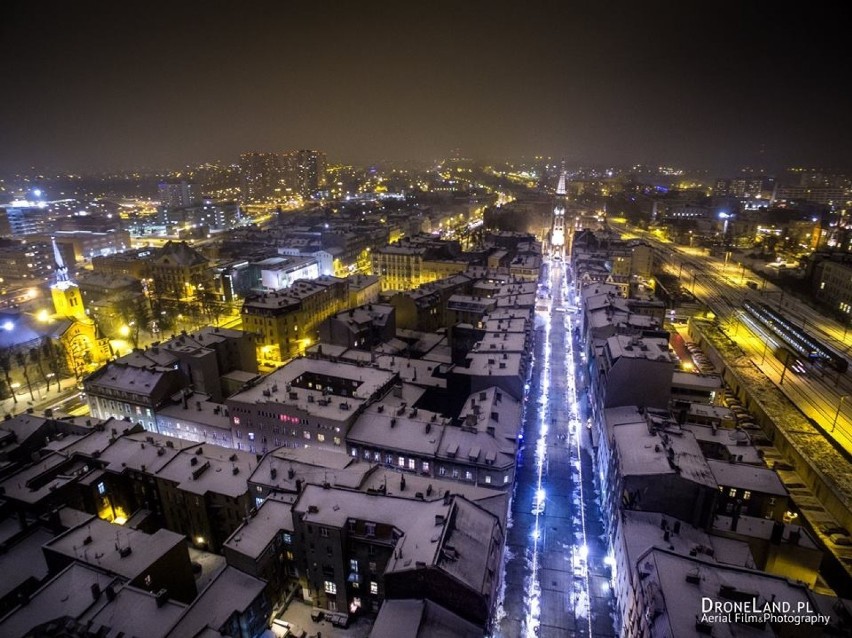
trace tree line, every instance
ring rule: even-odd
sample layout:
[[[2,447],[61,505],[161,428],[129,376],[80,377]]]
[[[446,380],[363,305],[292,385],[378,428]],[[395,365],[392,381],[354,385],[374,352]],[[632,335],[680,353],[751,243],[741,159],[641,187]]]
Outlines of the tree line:
[[[33,384],[44,383],[48,391],[54,382],[57,390],[61,392],[61,377],[68,373],[67,354],[64,345],[45,336],[40,342],[11,347],[0,348],[0,371],[3,375],[0,379],[0,399],[12,398],[16,404],[18,399],[13,375],[24,381],[22,385],[30,395],[31,400],[35,400]]]

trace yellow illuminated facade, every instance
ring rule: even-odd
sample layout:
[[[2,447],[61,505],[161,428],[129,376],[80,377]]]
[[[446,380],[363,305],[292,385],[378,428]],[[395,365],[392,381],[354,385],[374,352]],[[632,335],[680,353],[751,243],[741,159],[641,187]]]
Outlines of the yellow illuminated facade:
[[[80,289],[77,285],[70,282],[59,282],[51,287],[51,293],[56,315],[63,317],[72,317],[78,319],[87,319]]]
[[[461,261],[439,260],[430,260],[424,259],[425,249],[395,246],[391,245],[372,252],[372,274],[381,277],[381,290],[391,290],[406,291],[414,289],[424,284],[449,277],[464,272],[467,268],[467,262]]]

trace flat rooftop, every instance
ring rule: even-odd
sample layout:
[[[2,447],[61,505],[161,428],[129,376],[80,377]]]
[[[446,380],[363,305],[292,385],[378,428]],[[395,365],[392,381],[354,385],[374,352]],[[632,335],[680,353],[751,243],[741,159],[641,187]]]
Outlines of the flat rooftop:
[[[120,473],[126,470],[144,471],[155,474],[183,449],[199,445],[195,442],[148,432],[128,434],[119,437],[101,454],[99,461],[106,464],[106,469],[113,472]]]
[[[697,557],[682,556],[664,549],[654,549],[640,559],[642,572],[648,574],[643,581],[644,590],[654,592],[648,605],[658,613],[651,622],[650,632],[655,635],[683,636],[696,634],[696,614],[700,612],[702,599],[721,600],[719,593],[722,586],[733,587],[742,595],[754,595],[761,607],[770,600],[788,602],[794,610],[800,605],[809,604],[811,609],[816,609],[816,605],[806,585],[796,584],[785,578],[747,569],[710,563]],[[746,635],[753,636],[776,635],[770,624],[763,629],[753,628],[741,623],[713,623],[713,636],[717,638],[729,638]],[[698,583],[686,582],[687,575],[699,575]]]
[[[422,386],[444,388],[447,382],[445,377],[437,374],[444,372],[448,365],[425,359],[412,359],[396,355],[381,355],[376,358],[376,363],[381,369],[391,371],[399,375],[400,379],[408,383],[415,384]]]
[[[118,636],[122,631],[125,636],[132,636],[140,638],[159,638],[167,635],[187,605],[169,600],[159,605],[154,594],[137,588],[125,585],[117,589],[115,598],[110,602],[103,593],[95,605],[80,617],[80,622],[89,625],[94,632],[100,627],[109,627],[108,636]]]
[[[521,374],[524,353],[516,352],[481,352],[471,351],[466,355],[467,367],[457,366],[452,370],[456,373],[477,376],[517,376]]]
[[[445,418],[440,414],[421,409],[385,406],[382,402],[368,407],[352,425],[347,435],[347,442],[387,450],[392,450],[431,457],[435,455],[445,430]]]
[[[722,386],[721,378],[717,375],[708,375],[691,372],[686,372],[677,370],[673,372],[672,385],[673,388],[696,388],[705,389],[709,391],[716,390],[720,390]]]
[[[674,362],[673,356],[670,354],[667,339],[654,337],[650,338],[634,337],[623,335],[615,335],[607,338],[607,346],[613,359],[624,358],[645,359],[670,363]]]
[[[659,513],[628,510],[622,510],[622,532],[620,536],[624,539],[629,564],[634,566],[640,557],[653,547],[669,548],[678,553],[687,555],[697,547],[710,547],[710,536],[703,530],[678,519]],[[662,529],[662,521],[666,521],[669,534],[666,540],[666,530]],[[676,521],[680,523],[678,533],[673,532]]]
[[[787,491],[777,474],[774,470],[749,464],[725,462],[711,459],[707,462],[719,486],[740,488],[754,492],[786,497]]]
[[[677,473],[684,478],[715,489],[718,485],[693,434],[685,430],[681,435],[667,435],[664,431],[654,435],[650,433],[647,422],[633,407],[637,419],[631,422],[623,422],[615,424],[610,421],[610,410],[606,411],[607,428],[618,452],[622,474],[626,476],[642,476],[672,474]],[[679,467],[678,471],[670,464],[668,448],[672,450],[672,460]]]
[[[225,543],[224,547],[255,559],[259,557],[274,539],[277,534],[282,531],[293,532],[293,527],[290,503],[268,498],[263,503],[255,515],[239,526]]]
[[[221,628],[235,610],[241,612],[247,609],[256,598],[261,595],[267,584],[264,580],[259,579],[227,565],[200,594],[183,613],[171,632],[173,637],[197,637],[206,627],[217,629]]]
[[[297,447],[280,447],[265,455],[249,478],[250,483],[266,486],[271,490],[294,495],[298,493],[297,480],[303,485],[310,483],[319,484],[327,482],[335,486],[357,488],[371,469],[372,465],[349,456],[339,449],[320,446]],[[295,495],[288,499],[295,500]]]
[[[177,483],[181,490],[202,496],[208,493],[222,494],[234,498],[242,497],[248,490],[247,480],[258,465],[256,454],[218,446],[207,443],[198,443],[193,447],[182,450],[157,472],[157,476]]]
[[[492,314],[489,314],[489,318],[484,323],[484,328],[487,333],[501,333],[505,332],[512,333],[525,333],[529,328],[529,321],[525,318],[512,318],[506,319],[492,318]]]
[[[53,534],[42,528],[34,528],[28,535],[11,545],[7,544],[5,553],[0,554],[0,574],[5,575],[0,581],[0,598],[3,598],[29,578],[40,581],[48,575],[48,567],[41,547],[53,538]],[[21,526],[17,520],[6,519],[13,523],[19,531]]]
[[[188,423],[198,423],[230,432],[231,424],[225,405],[211,401],[209,396],[195,393],[186,399],[185,404],[181,399],[173,400],[172,404],[163,406],[157,410],[157,418],[164,417]]]
[[[67,617],[78,618],[95,604],[92,593],[92,586],[97,585],[102,592],[108,585],[116,586],[121,583],[116,577],[82,563],[74,562],[30,596],[28,605],[19,606],[0,620],[0,635],[11,637],[25,636],[35,627],[51,620]]]
[[[265,377],[255,385],[230,397],[226,403],[290,405],[310,414],[336,420],[345,420],[366,401],[372,398],[395,379],[396,375],[388,370],[311,358],[297,358]],[[348,382],[349,392],[345,395],[325,395],[318,382],[315,388],[300,385],[301,377],[306,374],[319,378],[328,377]]]
[[[73,482],[79,474],[83,472],[85,462],[81,460],[76,462],[71,461],[62,453],[52,452],[31,465],[23,468],[4,479],[0,484],[3,489],[4,498],[32,504],[37,502],[54,491]]]
[[[475,344],[474,349],[480,352],[526,352],[529,345],[525,334],[520,332],[512,333],[487,332],[480,341]]]
[[[89,564],[96,563],[98,567],[132,580],[136,578],[164,555],[185,542],[185,536],[161,528],[153,534],[148,534],[123,526],[113,524],[98,518],[93,518],[88,521],[61,534],[44,545],[45,549],[65,556],[71,559]],[[122,556],[118,548],[132,548],[129,554]]]

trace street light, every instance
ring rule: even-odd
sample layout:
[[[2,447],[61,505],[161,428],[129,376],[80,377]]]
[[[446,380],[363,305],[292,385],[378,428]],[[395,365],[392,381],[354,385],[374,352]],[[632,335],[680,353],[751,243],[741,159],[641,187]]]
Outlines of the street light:
[[[844,395],[840,397],[836,413],[833,420],[831,432],[833,433],[835,430],[836,424],[843,405],[844,401],[852,395]]]

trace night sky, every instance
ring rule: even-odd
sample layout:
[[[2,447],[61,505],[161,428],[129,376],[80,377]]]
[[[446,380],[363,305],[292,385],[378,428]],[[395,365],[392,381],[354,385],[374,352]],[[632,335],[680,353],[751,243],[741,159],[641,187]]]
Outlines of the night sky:
[[[775,167],[802,165],[846,169],[852,165],[849,32],[844,21],[819,3],[797,3],[797,12],[776,3],[739,2],[417,2],[402,0],[392,3],[352,2],[138,2],[130,9],[121,2],[4,2],[0,3],[0,171],[51,170],[82,171],[138,167],[171,168],[202,161],[235,161],[241,151],[313,148],[327,151],[330,161],[433,160],[459,148],[464,156],[487,159],[547,154],[577,164],[659,163],[731,172],[744,165]]]

